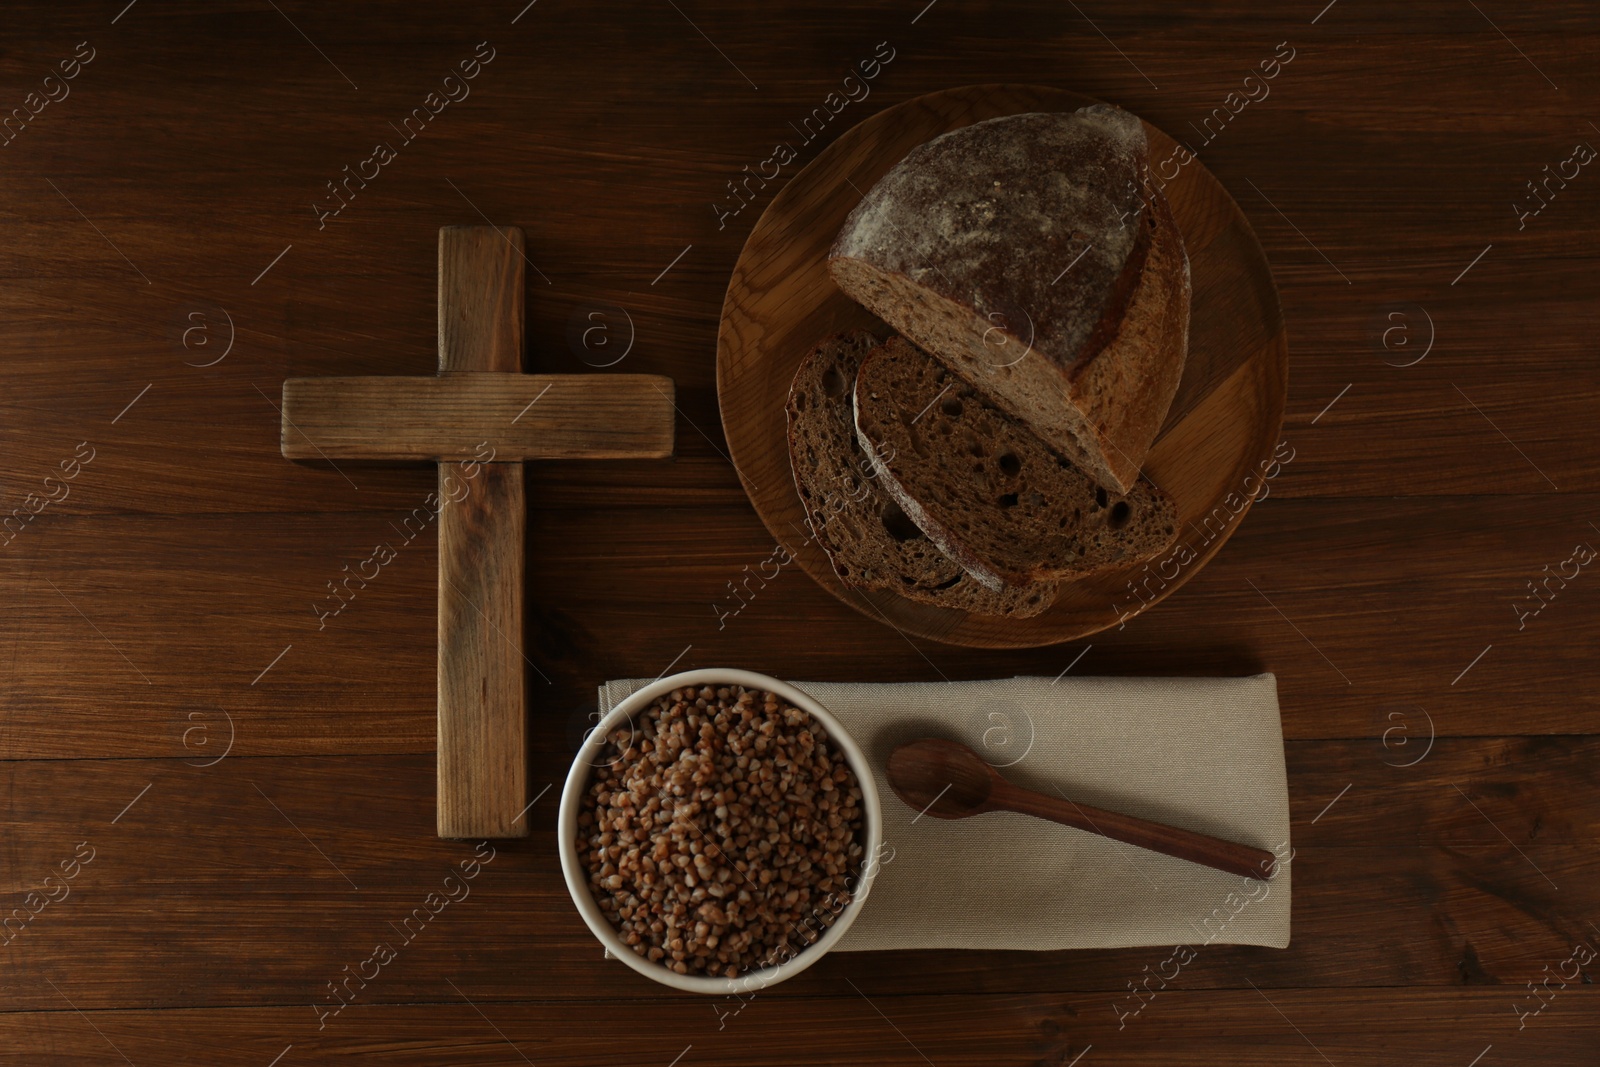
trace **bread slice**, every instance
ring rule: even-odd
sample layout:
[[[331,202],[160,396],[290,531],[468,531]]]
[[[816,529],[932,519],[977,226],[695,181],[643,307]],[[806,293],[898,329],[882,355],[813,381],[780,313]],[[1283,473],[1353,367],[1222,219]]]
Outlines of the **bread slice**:
[[[826,338],[809,354],[795,375],[787,404],[790,453],[796,487],[807,511],[809,532],[824,549],[840,578],[852,587],[868,590],[891,590],[918,601],[984,615],[1027,617],[1043,612],[1055,599],[1056,583],[1039,582],[997,591],[985,587],[939,550],[881,489],[857,440],[852,411],[852,389],[861,362],[879,342],[871,333],[859,332]]]
[[[1130,492],[1179,385],[1187,352],[1190,282],[1187,255],[1169,206],[1148,176],[1148,144],[1139,119],[1118,109],[1099,104],[1066,114],[1029,113],[987,120],[945,134],[913,149],[870,190],[848,218],[830,253],[829,271],[845,292],[970,382],[1111,491]]]
[[[855,387],[856,431],[884,489],[934,544],[990,589],[1081,576],[1144,559],[1170,546],[1176,538],[1179,514],[1171,500],[1148,480],[1137,481],[1128,494],[1115,497],[984,398],[981,393],[900,337],[875,349],[858,370]]]

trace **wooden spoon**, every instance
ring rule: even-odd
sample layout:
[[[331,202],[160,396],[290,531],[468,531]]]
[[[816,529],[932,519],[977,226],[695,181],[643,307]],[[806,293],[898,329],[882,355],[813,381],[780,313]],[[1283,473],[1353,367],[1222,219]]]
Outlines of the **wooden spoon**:
[[[946,739],[927,738],[902,744],[891,753],[887,766],[888,781],[897,796],[911,808],[940,819],[959,819],[994,811],[1012,811],[1044,819],[1244,877],[1269,880],[1275,872],[1276,858],[1271,852],[1026,789],[1011,783],[969,747]]]

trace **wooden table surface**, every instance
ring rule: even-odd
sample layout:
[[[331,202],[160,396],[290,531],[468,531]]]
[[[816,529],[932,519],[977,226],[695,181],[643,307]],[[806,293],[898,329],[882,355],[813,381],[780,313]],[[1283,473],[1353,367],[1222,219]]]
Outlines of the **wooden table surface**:
[[[0,70],[0,153],[3,505],[0,615],[0,886],[9,915],[0,947],[0,1064],[873,1064],[1592,1064],[1600,1039],[1596,645],[1600,579],[1582,564],[1600,544],[1598,174],[1582,164],[1600,141],[1594,8],[1577,3],[1033,4],[941,2],[805,5],[683,0],[604,7],[553,0],[466,5],[43,0],[8,4]],[[675,461],[530,464],[527,556],[534,791],[560,779],[602,679],[731,664],[797,679],[954,679],[1036,674],[1278,674],[1297,865],[1290,949],[1207,947],[1138,1012],[1130,989],[1166,967],[1171,950],[839,954],[743,1006],[673,994],[603,959],[567,899],[556,864],[554,788],[533,807],[531,838],[476,847],[433,837],[435,531],[399,532],[435,485],[433,466],[295,465],[279,456],[278,390],[285,376],[432,373],[436,229],[490,219],[527,228],[530,371],[670,374],[680,405]],[[1128,625],[1067,646],[1004,654],[912,641],[853,612],[789,567],[732,615],[730,591],[774,549],[725,458],[713,381],[718,312],[730,267],[773,186],[742,208],[728,187],[789,142],[798,155],[777,183],[875,108],[943,87],[998,80],[1068,87],[1126,106],[1193,146],[1249,215],[1275,269],[1290,333],[1289,460],[1223,552],[1181,592]],[[394,927],[476,854],[472,891],[402,942]],[[810,135],[797,131],[858,62],[878,57],[877,76]],[[330,589],[383,541],[399,549],[336,615]],[[402,946],[336,1015],[331,985],[364,971],[379,941]]]

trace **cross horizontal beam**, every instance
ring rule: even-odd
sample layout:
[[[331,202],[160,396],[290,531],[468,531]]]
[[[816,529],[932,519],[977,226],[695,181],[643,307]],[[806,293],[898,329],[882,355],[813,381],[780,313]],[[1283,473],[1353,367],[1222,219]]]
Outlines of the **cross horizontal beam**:
[[[285,380],[282,395],[282,454],[289,459],[444,460],[473,455],[483,441],[491,444],[496,460],[664,458],[673,455],[674,383],[670,377],[632,374],[534,375],[489,372],[399,377],[379,376],[296,378]]]

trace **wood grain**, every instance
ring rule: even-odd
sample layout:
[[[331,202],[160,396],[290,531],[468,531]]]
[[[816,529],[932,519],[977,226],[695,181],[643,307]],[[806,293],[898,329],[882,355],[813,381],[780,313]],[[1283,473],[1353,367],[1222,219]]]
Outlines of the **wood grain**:
[[[76,6],[19,0],[8,7],[0,111],[9,116],[81,40],[98,56],[4,148],[0,514],[10,514],[85,440],[97,458],[0,553],[0,883],[7,915],[82,840],[101,850],[72,887],[0,951],[0,1064],[305,1064],[746,1063],[1285,1064],[1564,1065],[1592,1060],[1600,1004],[1580,979],[1517,1029],[1537,983],[1597,936],[1600,586],[1587,569],[1519,631],[1512,601],[1599,523],[1600,183],[1588,167],[1520,230],[1511,203],[1591,131],[1600,79],[1592,4],[1267,5],[868,4],[765,8],[723,0],[626,5],[608,17],[560,0],[474,8],[220,5],[202,0]],[[1072,953],[925,952],[839,955],[742,1008],[665,995],[597,954],[557,881],[549,795],[530,811],[533,836],[512,843],[322,1031],[314,1004],[476,849],[434,837],[437,534],[399,532],[439,482],[423,465],[283,460],[278,390],[286,377],[435,374],[438,226],[485,219],[525,227],[528,371],[671,376],[682,439],[675,459],[529,463],[525,622],[531,679],[530,796],[563,773],[603,679],[730,663],[796,679],[926,681],[1030,674],[1277,674],[1286,731],[1295,872],[1294,941],[1284,952],[1210,945],[1120,1030],[1134,984],[1162,970],[1172,947]],[[728,276],[759,214],[802,166],[864,117],[933,91],[1002,79],[1081,92],[1125,107],[1191,145],[1248,218],[1271,264],[1291,342],[1284,434],[1295,454],[1203,573],[1125,627],[1052,649],[977,650],[908,637],[842,604],[794,566],[766,579],[774,538],[750,507],[720,426],[714,352]],[[311,208],[485,39],[497,57],[323,227]],[[1298,54],[1212,142],[1195,131],[1282,40]],[[813,137],[795,130],[882,41],[897,55]],[[722,225],[716,211],[782,140],[798,157]],[[326,585],[359,570],[381,542],[399,552],[340,612]],[[1437,333],[1426,359],[1382,341],[1400,310],[1412,344],[1427,336],[1423,310]],[[599,310],[610,348],[587,350],[568,330]]]
[[[185,760],[15,761],[0,765],[10,830],[2,848],[4,916],[82,840],[97,851],[63,901],[49,905],[1,950],[0,1000],[10,1008],[52,1008],[58,1001],[45,979],[71,975],[80,1007],[188,1007],[317,1002],[345,963],[353,967],[478,846],[433,838],[432,755],[224,759],[209,768],[198,751]],[[1441,739],[1413,766],[1427,735],[1414,733],[1410,747],[1377,738],[1289,744],[1294,876],[1294,941],[1283,951],[1209,945],[1183,971],[1182,989],[1313,987],[1366,989],[1374,999],[1397,987],[1493,986],[1510,1000],[1545,964],[1563,960],[1600,906],[1600,858],[1590,844],[1600,829],[1600,737]],[[530,811],[531,837],[489,845],[494,851],[465,900],[448,904],[361,999],[364,1004],[429,999],[447,976],[487,1000],[671,997],[614,961],[603,961],[571,905],[556,859],[555,798],[571,752],[558,736],[536,743],[530,771],[535,792],[557,783]],[[1125,983],[1164,960],[1169,947],[1071,952],[943,952],[841,953],[770,992],[787,1001],[838,995],[845,977],[911,994],[1095,991],[1104,1005],[1129,996]]]
[[[1577,580],[1521,631],[1512,605],[1545,564],[1564,560],[1600,507],[1600,496],[1583,494],[1393,499],[1277,499],[1275,489],[1189,589],[1126,626],[1060,649],[982,651],[911,640],[845,607],[792,565],[773,572],[774,543],[748,505],[711,505],[689,492],[684,507],[600,507],[575,495],[551,499],[534,490],[527,534],[527,655],[551,682],[533,674],[534,698],[557,717],[533,728],[532,744],[566,745],[570,723],[593,711],[596,679],[655,676],[668,667],[735,665],[799,680],[915,681],[1077,673],[1195,676],[1276,672],[1285,733],[1295,739],[1378,738],[1390,709],[1425,708],[1443,735],[1600,733],[1600,692],[1586,674],[1600,637],[1600,588]],[[417,512],[437,483],[431,470],[402,469],[412,483],[401,507],[348,512],[172,516],[44,514],[0,554],[0,661],[7,673],[0,722],[0,758],[203,756],[183,741],[188,727],[207,721],[211,738],[226,734],[225,711],[237,724],[236,754],[283,755],[433,751],[437,537]],[[370,567],[382,544],[398,553],[342,610],[328,587]],[[351,472],[362,495],[329,471],[351,501],[363,499],[374,466]],[[97,491],[98,458],[73,485]],[[1411,544],[1437,549],[1418,553],[1379,547]],[[1450,684],[1491,642],[1494,646],[1454,685]]]
[[[373,376],[287,379],[283,384],[284,454],[289,459],[314,460],[332,457],[370,460],[452,459],[489,455],[502,462],[543,459],[665,458],[672,455],[674,434],[673,383],[669,377],[650,375],[540,375],[474,374],[462,372],[433,378]]]
[[[492,372],[519,373],[523,370],[524,342],[525,234],[520,227],[488,226],[445,226],[438,231],[438,371],[442,375],[460,372]]]
[[[839,579],[820,544],[805,534],[807,514],[793,483],[784,410],[794,372],[813,346],[827,335],[858,328],[888,329],[838,289],[826,272],[826,254],[848,213],[872,185],[913,147],[943,133],[988,118],[1033,111],[1068,111],[1097,102],[1080,94],[1018,85],[984,85],[945,90],[883,110],[840,136],[777,193],[753,229],[728,284],[718,342],[718,391],[729,452],[767,529],[794,552],[804,570],[845,603],[906,632],[954,644],[999,648],[1050,645],[1094,634],[1119,621],[1104,606],[1178,551],[1063,584],[1052,607],[1033,618],[992,617],[918,602],[890,590],[859,591]],[[1199,527],[1215,514],[1231,519],[1247,512],[1276,445],[1286,397],[1287,340],[1269,267],[1242,212],[1201,163],[1186,166],[1165,190],[1190,258],[1193,299],[1187,364],[1165,423],[1145,460],[1144,474],[1174,498],[1182,528]],[[1147,597],[1129,602],[1130,617],[1170,595],[1201,570],[1232,533],[1232,523]],[[1170,137],[1146,123],[1153,160],[1167,159],[1176,147]]]
[[[708,1005],[673,999],[631,999],[624,1013],[608,998],[573,1004],[529,1002],[482,1007],[480,988],[458,983],[452,1000],[394,1008],[353,1006],[321,1028],[308,1006],[172,1011],[18,1013],[0,1020],[0,1038],[9,1044],[50,1050],[30,1061],[43,1067],[96,1063],[149,1062],[185,1067],[257,1067],[284,1053],[328,1064],[385,1062],[399,1067],[466,1063],[492,1065],[669,1064],[675,1055],[710,1064],[746,1065],[759,1042],[762,1064],[806,1066],[824,1061],[879,1066],[912,1063],[981,1067],[1002,1063],[1066,1065],[1085,1053],[1119,1067],[1145,1067],[1181,1048],[1188,1061],[1263,1067],[1330,1062],[1351,1067],[1388,1067],[1397,1047],[1428,1047],[1442,1061],[1467,1063],[1486,1048],[1473,1034],[1491,1033],[1497,1063],[1533,1067],[1583,1063],[1600,1037],[1600,994],[1589,988],[1567,990],[1520,1034],[1503,989],[1384,990],[1384,1011],[1374,1013],[1370,991],[1304,989],[1279,992],[1266,1001],[1249,988],[1207,993],[1166,991],[1121,1027],[1116,1012],[1076,995],[901,996],[888,984],[839,983],[839,995],[796,1003],[767,1000]],[[605,1026],[567,1033],[572,1014],[607,1018]]]
[[[438,622],[438,834],[446,838],[519,837],[529,832],[523,812],[528,801],[526,774],[527,676],[524,642],[524,538],[526,519],[523,469],[513,462],[485,464],[480,483],[465,498],[444,507],[439,516]],[[445,498],[448,468],[441,468],[441,498]]]
[[[442,838],[526,836],[527,661],[523,646],[526,504],[523,467],[517,462],[488,462],[469,480],[453,464],[440,463],[438,474],[438,574],[437,833]],[[439,375],[475,372],[519,373],[522,368],[523,339],[524,239],[519,228],[447,227],[439,231]]]

